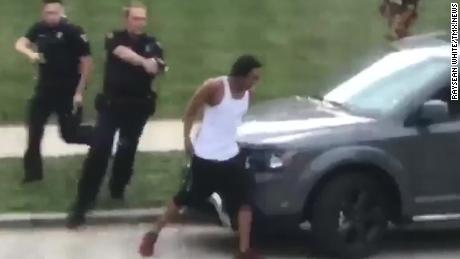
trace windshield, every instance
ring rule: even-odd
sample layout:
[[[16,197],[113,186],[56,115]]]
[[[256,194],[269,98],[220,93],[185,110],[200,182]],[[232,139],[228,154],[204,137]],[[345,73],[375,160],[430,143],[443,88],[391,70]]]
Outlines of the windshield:
[[[325,95],[324,100],[342,104],[351,110],[360,113],[373,116],[380,116],[388,114],[392,112],[400,105],[404,103],[420,90],[438,78],[443,72],[448,71],[450,65],[447,59],[435,58],[425,55],[411,55],[399,53],[394,53],[387,56],[366,69]]]

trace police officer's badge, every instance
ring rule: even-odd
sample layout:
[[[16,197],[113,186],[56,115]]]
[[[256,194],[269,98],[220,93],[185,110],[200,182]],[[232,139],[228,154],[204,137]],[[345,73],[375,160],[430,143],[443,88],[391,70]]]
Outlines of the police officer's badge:
[[[62,32],[57,32],[56,35],[57,38],[60,39],[62,38],[63,34]]]
[[[152,44],[148,44],[147,46],[146,44],[145,51],[147,53],[151,53],[153,50],[153,45]]]
[[[81,34],[80,36],[81,38],[84,42],[88,42],[87,35],[85,34]]]
[[[245,160],[245,169],[250,169],[251,166],[249,157],[248,156]]]

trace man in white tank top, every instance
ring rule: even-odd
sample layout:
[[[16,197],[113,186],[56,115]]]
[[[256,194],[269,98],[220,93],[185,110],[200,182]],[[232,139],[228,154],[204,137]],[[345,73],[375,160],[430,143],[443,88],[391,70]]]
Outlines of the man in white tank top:
[[[197,91],[190,102],[184,118],[184,130],[185,150],[191,158],[191,184],[179,192],[168,205],[167,210],[161,219],[155,224],[155,228],[144,236],[140,248],[140,254],[146,257],[154,255],[154,246],[161,230],[173,217],[177,215],[182,207],[197,204],[207,199],[212,193],[216,192],[222,195],[231,217],[237,221],[240,241],[238,258],[245,259],[251,259],[260,258],[256,252],[250,248],[250,242],[252,219],[251,199],[254,186],[253,176],[245,171],[244,158],[240,153],[236,139],[237,129],[248,109],[251,98],[251,91],[261,77],[261,63],[254,57],[250,55],[245,55],[238,58],[232,68],[230,75],[209,79]],[[203,117],[202,126],[195,140],[190,138],[192,126],[201,114]]]

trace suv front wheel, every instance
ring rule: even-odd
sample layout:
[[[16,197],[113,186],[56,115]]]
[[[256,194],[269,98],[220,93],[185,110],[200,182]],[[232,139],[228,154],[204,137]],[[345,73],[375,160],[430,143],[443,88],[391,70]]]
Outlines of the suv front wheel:
[[[382,189],[378,182],[371,177],[363,173],[345,173],[337,176],[331,179],[320,192],[313,206],[313,213],[311,222],[313,235],[319,246],[327,252],[345,258],[362,258],[371,255],[377,248],[388,225],[388,205]]]

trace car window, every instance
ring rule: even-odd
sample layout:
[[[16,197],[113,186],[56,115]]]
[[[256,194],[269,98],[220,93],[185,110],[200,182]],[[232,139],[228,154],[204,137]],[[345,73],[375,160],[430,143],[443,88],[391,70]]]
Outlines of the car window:
[[[420,59],[416,62],[399,64],[395,64],[395,60],[383,60],[365,70],[325,96],[325,98],[342,103],[351,109],[360,112],[372,114],[379,116],[389,114],[406,102],[419,91],[439,77],[443,73],[449,70],[449,63],[444,59],[430,58],[432,59]]]

